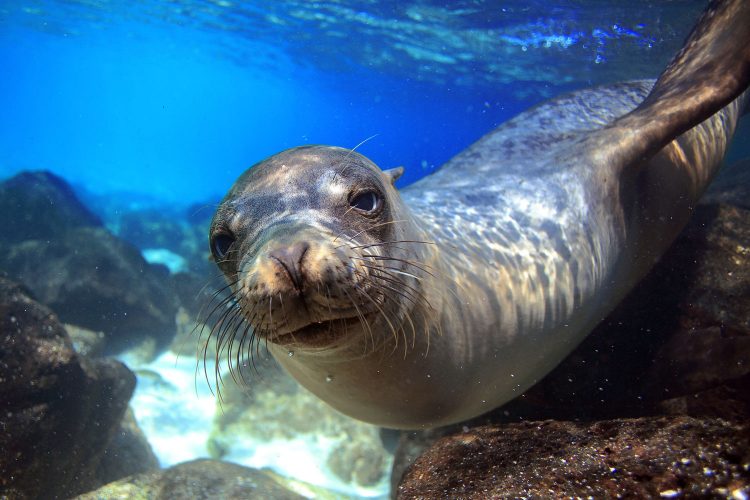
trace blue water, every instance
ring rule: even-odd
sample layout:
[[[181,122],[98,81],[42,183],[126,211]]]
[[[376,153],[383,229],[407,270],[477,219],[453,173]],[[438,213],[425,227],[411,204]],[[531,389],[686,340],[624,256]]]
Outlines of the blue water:
[[[66,179],[111,229],[141,248],[148,261],[189,268],[193,282],[201,284],[208,267],[205,228],[198,233],[166,219],[190,205],[212,206],[247,167],[285,148],[312,143],[354,147],[384,168],[406,166],[401,186],[426,175],[500,123],[547,98],[573,89],[624,80],[656,77],[679,48],[706,2],[702,0],[445,0],[380,1],[376,0],[283,1],[187,0],[1,0],[0,5],[0,181],[21,170],[50,170]],[[213,396],[195,372],[195,359],[168,351],[153,361],[140,359],[137,351],[121,358],[138,373],[139,384],[130,405],[163,467],[210,454],[211,434],[218,410]],[[390,456],[381,465],[385,475],[375,484],[362,488],[332,474],[326,458],[337,449],[316,433],[327,427],[350,441],[348,418],[333,413],[309,415],[311,395],[300,391],[292,408],[280,405],[295,421],[295,411],[320,425],[290,441],[226,430],[223,458],[254,467],[269,467],[278,473],[347,494],[387,497]],[[750,124],[741,125],[730,160],[750,156]],[[276,419],[277,414],[257,402],[247,404],[249,419]],[[142,220],[128,231],[117,217],[130,209]],[[177,317],[181,330],[192,321]]]
[[[83,190],[124,200],[148,197],[187,204],[215,199],[250,165],[282,149],[311,142],[353,147],[369,138],[359,149],[384,168],[403,165],[408,169],[402,185],[425,175],[498,124],[538,101],[569,89],[622,79],[655,76],[682,41],[703,4],[699,1],[651,2],[545,2],[376,2],[372,1],[292,2],[253,1],[111,2],[93,1],[4,2],[0,8],[0,110],[0,179],[23,169],[51,169]]]

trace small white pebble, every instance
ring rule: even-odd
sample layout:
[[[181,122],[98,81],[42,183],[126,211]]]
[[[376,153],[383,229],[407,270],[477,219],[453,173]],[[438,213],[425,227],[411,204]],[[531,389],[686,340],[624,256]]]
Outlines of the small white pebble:
[[[665,490],[660,492],[660,497],[665,498],[672,498],[677,497],[680,493],[680,491],[671,489],[669,490]]]

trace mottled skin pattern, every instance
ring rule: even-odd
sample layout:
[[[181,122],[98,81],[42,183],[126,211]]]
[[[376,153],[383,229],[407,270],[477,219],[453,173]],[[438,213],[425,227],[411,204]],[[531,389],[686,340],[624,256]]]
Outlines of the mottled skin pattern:
[[[581,91],[545,103],[500,126],[431,175],[398,193],[391,185],[400,172],[380,170],[362,156],[339,148],[312,147],[287,150],[251,168],[238,180],[216,213],[211,233],[232,235],[230,250],[217,260],[232,285],[245,321],[251,323],[277,360],[303,385],[343,413],[378,425],[400,428],[431,427],[464,420],[503,404],[536,383],[569,353],[653,265],[687,221],[694,205],[718,168],[739,117],[750,75],[750,14],[746,2],[714,2],[684,50],[651,90],[652,82],[634,82]],[[369,214],[351,208],[353,198],[370,189],[382,198],[381,210]],[[736,47],[737,59],[713,62],[712,53],[727,54],[727,42]],[[218,340],[231,352],[234,340],[245,330],[237,326],[237,333]],[[713,83],[696,76],[710,66]],[[677,94],[688,99],[688,111],[674,99]]]

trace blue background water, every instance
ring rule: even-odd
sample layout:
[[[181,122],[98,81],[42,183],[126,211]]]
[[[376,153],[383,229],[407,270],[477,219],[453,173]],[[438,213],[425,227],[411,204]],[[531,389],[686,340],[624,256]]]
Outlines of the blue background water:
[[[501,122],[542,99],[572,88],[629,78],[654,77],[677,48],[705,3],[700,1],[638,2],[559,1],[555,2],[387,2],[361,1],[303,2],[157,1],[113,2],[91,1],[4,2],[0,8],[0,110],[0,178],[23,169],[50,169],[90,192],[132,200],[148,197],[190,203],[213,199],[223,193],[244,168],[282,149],[305,143],[321,143],[352,147],[375,134],[360,150],[383,167],[407,166],[406,184],[424,175]]]
[[[96,0],[63,1],[3,0],[0,4],[0,179],[24,169],[50,169],[73,183],[111,227],[113,211],[168,203],[179,208],[216,201],[246,167],[281,149],[307,143],[323,143],[352,147],[369,138],[359,149],[385,168],[403,164],[407,169],[402,185],[425,175],[498,124],[543,99],[576,88],[629,79],[655,77],[679,47],[706,2],[699,0],[612,0],[406,1],[342,0],[321,1],[141,0],[136,2]],[[143,368],[131,406],[164,466],[208,454],[207,441],[217,407],[210,393],[199,399],[191,390],[208,392],[206,385],[196,382],[194,359],[185,355],[179,368],[172,356],[164,356]],[[143,249],[179,252],[154,261],[170,264],[174,256],[207,265],[204,228],[198,251],[191,251],[189,238],[177,237],[150,210],[136,213],[146,222],[120,234]],[[261,445],[242,436],[226,458],[257,467],[270,466],[309,481],[303,474],[321,475],[322,454],[314,447],[296,463],[275,450],[276,464],[247,461]],[[737,157],[750,154],[747,128]],[[134,242],[132,236],[145,227],[158,228]],[[164,390],[164,380],[177,390]]]

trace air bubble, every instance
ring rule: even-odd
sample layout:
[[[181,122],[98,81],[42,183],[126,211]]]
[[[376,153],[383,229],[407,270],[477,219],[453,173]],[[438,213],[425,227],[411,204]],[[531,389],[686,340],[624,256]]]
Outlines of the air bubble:
[[[288,357],[293,357],[294,355],[294,351],[290,351],[292,350],[288,351]]]

